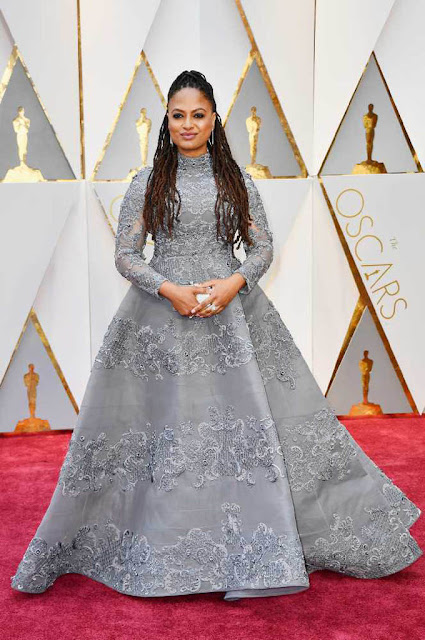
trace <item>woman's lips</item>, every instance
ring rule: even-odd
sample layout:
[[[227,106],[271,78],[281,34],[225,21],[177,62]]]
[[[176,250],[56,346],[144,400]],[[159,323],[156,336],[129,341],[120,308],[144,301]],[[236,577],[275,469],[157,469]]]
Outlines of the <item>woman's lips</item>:
[[[191,138],[195,137],[196,133],[191,133],[193,134],[181,134],[183,138],[188,139],[193,139]]]

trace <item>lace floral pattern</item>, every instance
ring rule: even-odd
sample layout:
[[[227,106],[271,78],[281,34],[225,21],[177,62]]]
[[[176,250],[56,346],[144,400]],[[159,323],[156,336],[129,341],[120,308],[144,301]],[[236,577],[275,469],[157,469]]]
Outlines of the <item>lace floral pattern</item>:
[[[165,280],[186,284],[213,278],[225,278],[237,271],[244,276],[246,283],[239,292],[248,293],[269,267],[273,258],[273,240],[261,198],[253,179],[242,165],[240,168],[247,191],[252,222],[249,233],[253,243],[250,247],[244,242],[246,258],[242,265],[234,254],[233,246],[217,236],[215,208],[217,189],[210,154],[206,153],[200,156],[192,158],[179,153],[176,178],[176,187],[181,197],[181,212],[170,237],[167,230],[159,229],[156,235],[153,259],[147,264],[144,252],[147,236],[142,214],[147,183],[153,167],[144,167],[134,177],[125,194],[121,205],[115,244],[115,264],[119,272],[136,286],[160,299],[159,288]]]
[[[132,180],[125,194],[121,204],[115,241],[115,266],[122,275],[135,285],[160,299],[159,288],[166,278],[147,263],[143,251],[146,244],[147,234],[141,214],[143,208],[146,183],[149,173],[144,167]]]
[[[190,421],[175,427],[167,426],[158,435],[148,423],[146,431],[134,432],[130,429],[114,444],[109,444],[106,434],[102,432],[96,439],[86,440],[86,436],[73,434],[59,477],[59,484],[62,488],[62,494],[75,497],[86,491],[100,491],[104,486],[101,481],[112,483],[116,477],[122,491],[133,490],[139,481],[152,480],[159,490],[170,491],[178,485],[178,478],[184,473],[191,473],[193,488],[202,488],[208,483],[223,477],[231,477],[252,487],[256,483],[255,470],[263,467],[267,479],[274,483],[282,474],[282,465],[276,464],[276,456],[281,455],[276,429],[270,416],[260,419],[250,415],[245,420],[235,417],[235,408],[229,405],[222,413],[217,407],[209,406],[210,422],[201,422],[197,427]]]
[[[301,353],[294,341],[290,332],[284,324],[272,302],[268,299],[268,309],[263,315],[260,321],[252,315],[246,319],[262,378],[265,384],[271,379],[276,378],[287,385],[291,389],[295,389],[298,375],[296,368],[296,360],[301,357]]]
[[[371,465],[372,469],[381,480],[379,487],[388,504],[392,509],[396,509],[399,518],[406,527],[410,527],[418,518],[421,512],[421,511],[406,495],[399,487],[395,485],[391,479],[386,474],[372,459],[368,458],[367,459],[368,464]],[[361,461],[364,453],[359,449]]]
[[[336,479],[340,480],[350,474],[350,461],[356,454],[355,446],[348,431],[339,421],[332,407],[325,407],[314,413],[310,418],[296,425],[281,425],[279,432],[280,440],[292,491],[313,491],[318,481]]]
[[[221,523],[221,536],[215,537],[210,531],[193,527],[174,544],[157,546],[144,535],[127,529],[121,531],[110,519],[104,524],[93,524],[82,526],[70,542],[58,542],[50,547],[43,538],[34,537],[18,567],[16,574],[11,577],[13,588],[24,592],[41,593],[53,584],[58,576],[68,573],[79,573],[103,583],[123,593],[140,596],[185,594],[203,591],[220,591],[239,588],[267,588],[309,584],[301,546],[298,535],[293,533],[278,534],[270,527],[260,521],[253,530],[243,532],[239,505],[234,503],[222,503],[221,508],[226,517]]]
[[[368,522],[356,533],[355,524],[351,516],[344,517],[337,513],[333,513],[333,522],[330,526],[330,533],[328,538],[321,537],[316,539],[314,545],[306,554],[308,572],[318,569],[327,569],[359,578],[379,578],[397,572],[413,562],[423,554],[420,548],[401,521],[397,509],[371,508],[365,507],[364,511],[368,514]]]
[[[176,319],[172,317],[161,327],[154,329],[149,325],[139,325],[133,319],[114,316],[108,328],[94,363],[96,367],[102,366],[106,368],[121,366],[128,369],[135,375],[146,381],[151,377],[157,380],[163,380],[165,372],[176,376],[198,374],[205,375],[216,372],[224,375],[228,368],[238,367],[250,361],[254,355],[254,349],[250,339],[237,335],[237,329],[243,318],[242,308],[235,307],[230,321],[226,323],[220,315],[211,316],[207,321],[210,331],[206,331],[204,318],[185,318],[186,322],[190,322],[186,330],[182,330]]]
[[[124,433],[116,444],[110,444],[105,433],[100,433],[97,438],[87,440],[86,436],[73,433],[66,456],[60,471],[58,483],[62,488],[62,494],[75,497],[86,491],[100,491],[104,486],[101,481],[105,479],[111,484],[117,477],[121,490],[126,491],[133,490],[138,481],[151,479],[150,448],[149,438],[146,432],[135,432],[129,428],[129,432]]]
[[[253,416],[248,416],[245,421],[240,418],[235,418],[234,408],[229,405],[223,413],[215,407],[210,407],[210,421],[199,424],[197,428],[199,440],[192,434],[187,423],[182,427],[186,434],[190,434],[189,440],[176,436],[174,429],[168,428],[162,432],[154,449],[153,475],[160,488],[169,491],[177,485],[177,479],[183,472],[191,472],[196,476],[192,484],[195,488],[202,488],[207,483],[223,477],[231,477],[250,486],[256,483],[254,472],[259,466],[266,470],[265,477],[273,483],[282,475],[280,467],[275,463],[275,456],[280,450],[275,425],[269,416],[260,420]]]
[[[384,473],[382,470],[380,470],[385,480],[385,482],[382,488],[382,492],[384,496],[393,509],[397,510],[397,514],[398,516],[405,526],[409,527],[419,518],[421,511],[403,492],[400,488],[395,485]]]
[[[220,239],[216,239],[216,222],[193,217],[190,221],[179,220],[175,224],[172,241],[161,230],[157,235],[154,253],[150,265],[172,281],[182,284],[189,284],[215,278],[227,278],[242,264],[234,255],[232,246]]]
[[[189,318],[190,328],[183,331],[174,318],[170,318],[164,325],[155,329],[149,325],[140,325],[134,319],[115,316],[108,327],[101,346],[94,362],[95,367],[113,368],[119,366],[129,369],[135,376],[147,381],[152,377],[156,380],[163,380],[165,372],[174,375],[191,375],[197,373],[207,375],[215,372],[225,374],[228,369],[238,367],[248,363],[255,355],[264,384],[275,377],[287,385],[289,389],[296,389],[296,380],[299,375],[296,366],[297,359],[301,358],[301,353],[289,331],[283,323],[274,305],[269,299],[267,310],[259,321],[251,315],[245,319],[249,332],[249,339],[238,335],[237,330],[243,321],[244,315],[242,308],[236,305],[232,312],[232,320],[226,323],[220,314],[207,319],[216,330],[205,333],[205,318]]]
[[[273,238],[261,198],[261,197],[252,177],[244,167],[241,167],[248,193],[250,213],[254,216],[249,231],[250,238],[253,240],[253,245],[249,246],[245,241],[243,244],[246,256],[244,263],[236,270],[246,279],[246,285],[240,289],[240,293],[249,293],[259,280],[266,272],[272,263],[273,257]]]

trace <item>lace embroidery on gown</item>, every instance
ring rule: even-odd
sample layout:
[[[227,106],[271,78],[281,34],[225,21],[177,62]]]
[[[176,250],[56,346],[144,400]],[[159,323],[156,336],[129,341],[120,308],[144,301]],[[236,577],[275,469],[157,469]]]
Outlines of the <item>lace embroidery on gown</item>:
[[[240,517],[240,506],[234,503],[223,503],[220,508],[225,515],[221,528],[221,535],[216,536],[197,528],[191,529],[173,544],[157,548],[144,536],[129,530],[120,531],[113,522],[107,522],[101,527],[96,525],[81,527],[70,543],[49,547],[42,541],[33,541],[28,548],[21,571],[16,577],[17,587],[23,587],[26,572],[31,571],[36,578],[31,586],[34,593],[43,592],[51,585],[57,575],[72,572],[82,573],[129,595],[153,596],[159,592],[167,594],[200,592],[202,586],[207,585],[211,591],[221,591],[240,586],[241,582],[257,589],[278,587],[284,582],[301,582],[308,579],[304,563],[298,549],[297,535],[287,534],[278,536],[270,526],[260,523],[253,528],[248,539],[242,533],[242,521]]]
[[[141,169],[131,182],[122,201],[116,236],[115,265],[131,285],[105,332],[94,362],[74,429],[51,501],[11,580],[12,589],[41,594],[65,573],[78,573],[134,596],[166,596],[224,590],[226,599],[294,593],[309,588],[309,574],[324,568],[357,578],[378,578],[405,569],[423,554],[409,530],[422,512],[364,452],[338,418],[321,391],[282,317],[258,284],[273,260],[273,239],[257,186],[246,169],[239,167],[248,192],[252,224],[249,232],[254,244],[245,247],[246,259],[241,264],[228,243],[217,239],[214,208],[217,190],[209,152],[195,158],[178,154],[176,183],[183,206],[171,240],[163,230],[157,234],[153,257],[148,264],[143,253],[147,239],[141,215],[150,166]],[[246,283],[222,313],[210,318],[182,317],[158,291],[165,279],[184,285],[241,272]]]
[[[87,440],[82,434],[78,439],[73,435],[59,478],[63,495],[76,496],[85,491],[100,491],[106,482],[117,481],[123,491],[133,491],[139,481],[149,480],[156,483],[159,490],[170,491],[178,485],[178,477],[185,472],[192,473],[192,487],[203,488],[207,483],[225,476],[233,477],[252,487],[256,481],[256,468],[265,468],[265,476],[274,483],[282,472],[275,462],[275,455],[282,455],[273,421],[268,415],[260,420],[253,416],[235,417],[234,407],[228,406],[223,413],[211,405],[209,409],[209,420],[195,426],[191,421],[174,426],[166,425],[158,435],[151,429],[152,425],[147,424],[145,430],[138,432],[130,430],[122,435],[116,443],[109,443],[105,433],[101,433],[97,438]]]

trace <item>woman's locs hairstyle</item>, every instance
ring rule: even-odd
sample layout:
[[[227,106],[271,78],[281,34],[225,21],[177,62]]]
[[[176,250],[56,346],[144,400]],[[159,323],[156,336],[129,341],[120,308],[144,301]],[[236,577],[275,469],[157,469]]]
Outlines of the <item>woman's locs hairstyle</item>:
[[[193,70],[185,70],[176,77],[169,89],[167,101],[180,90],[187,87],[195,88],[202,92],[216,114],[214,129],[206,145],[212,158],[212,166],[217,187],[217,197],[215,207],[217,223],[217,237],[239,246],[243,240],[250,246],[252,241],[249,235],[249,227],[250,219],[248,195],[243,176],[237,163],[232,156],[220,117],[217,112],[212,86],[201,72]],[[154,156],[153,167],[147,182],[143,212],[143,217],[146,229],[154,239],[159,228],[167,230],[171,237],[174,223],[179,216],[181,205],[180,195],[176,187],[176,176],[178,160],[178,148],[172,143],[168,127],[168,116],[166,112],[160,130],[157,148]]]

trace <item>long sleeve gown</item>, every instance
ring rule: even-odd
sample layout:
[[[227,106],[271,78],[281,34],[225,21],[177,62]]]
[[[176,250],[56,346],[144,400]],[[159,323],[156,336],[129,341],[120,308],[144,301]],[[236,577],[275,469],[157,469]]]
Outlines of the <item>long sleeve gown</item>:
[[[122,201],[116,237],[115,264],[120,273],[132,283],[110,323],[94,362],[78,417],[50,504],[11,581],[14,589],[35,594],[45,591],[61,574],[79,573],[132,596],[161,596],[220,591],[229,599],[286,594],[308,589],[311,572],[327,569],[357,578],[378,578],[400,571],[417,560],[423,553],[408,530],[422,512],[367,455],[339,421],[276,309],[257,283],[272,263],[273,241],[260,195],[250,174],[241,166],[254,224],[243,264],[235,257],[232,246],[216,238],[215,201],[217,192],[209,151],[196,158],[179,154],[176,182],[183,206],[171,240],[163,231],[157,235],[153,257],[148,264],[143,253],[146,237],[141,212],[150,167],[142,168],[131,182]],[[207,318],[181,316],[157,290],[165,279],[184,284],[230,276],[238,270],[247,282],[223,312]]]

